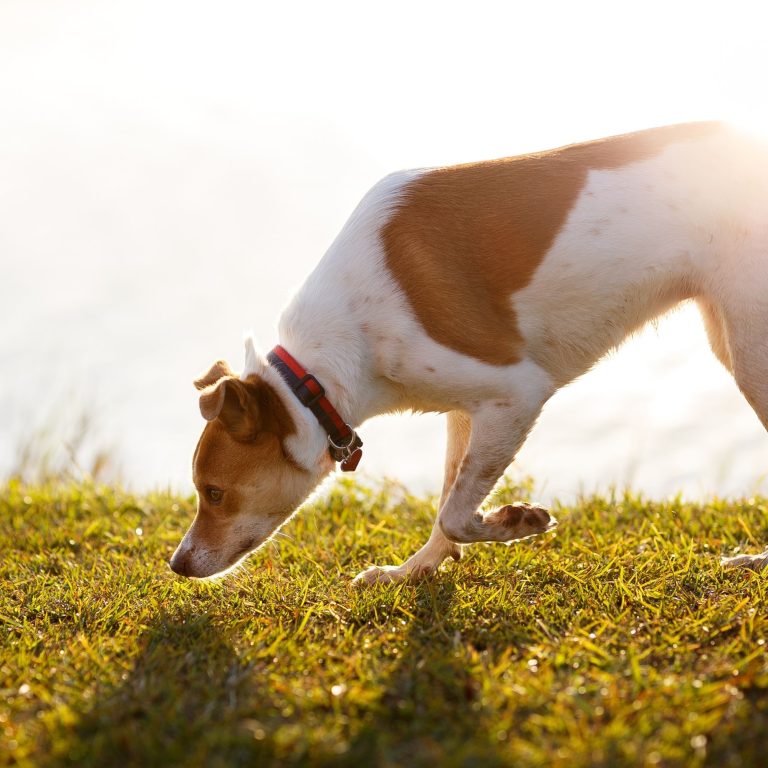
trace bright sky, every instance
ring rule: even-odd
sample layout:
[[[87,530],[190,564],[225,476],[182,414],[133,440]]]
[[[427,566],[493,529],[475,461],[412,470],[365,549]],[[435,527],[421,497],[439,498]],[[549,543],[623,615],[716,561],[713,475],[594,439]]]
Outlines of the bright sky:
[[[669,122],[721,117],[768,128],[768,34],[758,2],[385,2],[191,2],[187,0],[0,0],[0,312],[9,313],[0,324],[0,395],[15,406],[0,417],[0,475],[12,461],[16,433],[74,389],[77,400],[98,405],[130,468],[158,482],[188,478],[188,461],[198,424],[190,377],[221,355],[240,363],[242,330],[251,328],[266,347],[274,342],[277,313],[327,247],[362,194],[379,177],[395,169],[491,158]],[[419,439],[425,428],[394,421],[387,438]],[[439,443],[428,442],[423,466],[439,476]],[[144,419],[156,426],[151,445],[135,432]],[[370,467],[396,473],[383,448]],[[693,326],[687,321],[672,326],[684,336]]]
[[[768,63],[764,17],[757,2],[538,2],[393,2],[375,6],[361,2],[283,3],[135,0],[111,2],[4,0],[0,30],[3,109],[19,115],[39,105],[55,111],[59,128],[98,133],[118,115],[163,124],[188,139],[218,126],[223,138],[288,125],[299,135],[305,129],[340,134],[358,148],[391,164],[450,162],[474,151],[481,155],[509,153],[510,144],[539,148],[558,141],[604,134],[654,123],[713,116],[768,120],[763,78]]]

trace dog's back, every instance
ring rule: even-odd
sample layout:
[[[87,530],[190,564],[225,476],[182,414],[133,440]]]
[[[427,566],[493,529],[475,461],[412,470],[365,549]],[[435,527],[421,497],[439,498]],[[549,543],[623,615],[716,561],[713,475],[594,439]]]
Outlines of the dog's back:
[[[763,146],[720,123],[696,123],[655,129],[502,160],[395,174],[383,180],[367,195],[283,319],[281,328],[290,341],[305,346],[317,344],[335,318],[346,330],[345,338],[379,375],[411,387],[422,384],[428,401],[429,380],[418,360],[433,360],[427,373],[458,371],[477,360],[486,376],[527,359],[539,364],[559,386],[579,375],[639,326],[686,298],[715,299],[725,282],[737,280],[748,248],[768,255],[768,154]],[[749,282],[762,279],[759,269]]]

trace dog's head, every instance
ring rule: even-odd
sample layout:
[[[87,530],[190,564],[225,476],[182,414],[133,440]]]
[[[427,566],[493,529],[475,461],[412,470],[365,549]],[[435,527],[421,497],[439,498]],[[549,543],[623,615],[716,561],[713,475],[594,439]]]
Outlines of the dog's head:
[[[178,574],[199,578],[211,576],[226,570],[264,543],[293,512],[334,465],[329,456],[321,452],[309,467],[301,465],[289,452],[285,442],[298,439],[296,420],[267,373],[267,361],[257,357],[251,345],[250,360],[246,360],[247,375],[236,377],[225,361],[218,361],[194,384],[200,392],[200,409],[206,423],[193,457],[193,478],[198,494],[197,516],[170,560],[170,567]]]

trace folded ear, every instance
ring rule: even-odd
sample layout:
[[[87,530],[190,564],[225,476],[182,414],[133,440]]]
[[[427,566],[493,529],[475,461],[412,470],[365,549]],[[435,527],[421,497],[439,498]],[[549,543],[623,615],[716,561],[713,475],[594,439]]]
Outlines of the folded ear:
[[[207,421],[218,419],[234,439],[244,443],[254,440],[260,432],[270,432],[282,438],[295,431],[293,421],[285,406],[270,385],[257,377],[251,377],[246,382],[229,375],[202,391],[200,398],[200,412]]]
[[[224,377],[234,375],[228,364],[228,363],[222,360],[217,360],[211,367],[208,372],[194,381],[195,388],[201,390],[217,382]]]

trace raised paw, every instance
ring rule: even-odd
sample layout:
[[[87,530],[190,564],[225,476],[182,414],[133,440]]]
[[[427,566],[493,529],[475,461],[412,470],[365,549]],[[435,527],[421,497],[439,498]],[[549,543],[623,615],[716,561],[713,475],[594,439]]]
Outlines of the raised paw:
[[[352,583],[356,586],[368,586],[377,584],[398,583],[405,581],[417,582],[437,571],[437,565],[410,565],[406,563],[400,566],[372,566],[361,572],[354,578]]]
[[[523,502],[516,502],[491,511],[483,516],[483,524],[493,531],[495,540],[511,542],[551,530],[557,525],[557,520],[550,514],[548,510],[540,506]]]
[[[725,568],[744,568],[753,570],[758,572],[768,567],[768,551],[758,555],[742,555],[726,558],[721,558],[721,565]]]

